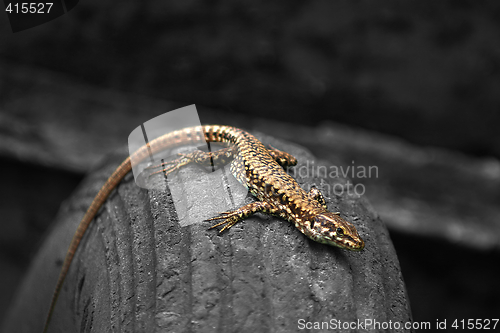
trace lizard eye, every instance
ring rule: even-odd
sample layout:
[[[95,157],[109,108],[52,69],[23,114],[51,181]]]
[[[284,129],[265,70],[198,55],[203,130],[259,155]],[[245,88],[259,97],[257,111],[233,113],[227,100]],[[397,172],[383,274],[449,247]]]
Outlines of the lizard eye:
[[[342,228],[338,227],[336,230],[336,233],[338,237],[342,237],[344,234],[344,230]]]

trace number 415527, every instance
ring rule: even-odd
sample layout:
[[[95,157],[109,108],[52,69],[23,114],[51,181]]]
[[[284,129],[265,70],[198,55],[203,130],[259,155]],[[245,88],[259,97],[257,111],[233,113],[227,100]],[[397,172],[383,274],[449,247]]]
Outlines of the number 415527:
[[[13,4],[9,3],[5,10],[10,13],[33,13],[40,14],[49,13],[52,7],[53,3],[40,3],[36,2],[38,3],[17,3]]]
[[[499,319],[470,319],[466,320],[462,319],[462,320],[455,319],[452,325],[453,329],[478,329],[476,330],[483,329],[495,329],[499,321]]]

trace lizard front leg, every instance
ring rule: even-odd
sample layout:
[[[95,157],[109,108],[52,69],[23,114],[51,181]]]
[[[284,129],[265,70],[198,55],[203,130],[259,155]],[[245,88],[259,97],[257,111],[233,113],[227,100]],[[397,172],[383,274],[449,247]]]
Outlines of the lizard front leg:
[[[192,163],[204,166],[218,166],[225,165],[233,159],[238,153],[236,146],[232,146],[212,152],[207,152],[199,150],[186,154],[179,153],[179,158],[153,166],[150,166],[146,169],[159,169],[150,173],[149,176],[150,177],[156,174],[164,173],[165,176],[183,167],[184,166]],[[268,152],[274,160],[284,168],[296,165],[298,161],[292,155],[277,149],[269,145],[267,149]]]
[[[326,209],[327,209],[327,206],[326,201],[323,195],[320,190],[313,185],[314,186],[311,186],[310,190],[308,193],[309,197],[317,201]]]
[[[326,209],[328,209],[325,198],[324,197],[320,190],[318,189],[314,186],[313,185],[310,189],[310,190],[308,193],[309,197],[317,201]],[[340,215],[340,212],[333,212],[333,214]]]
[[[281,166],[285,169],[290,166],[294,166],[298,163],[297,162],[296,158],[292,155],[286,152],[277,149],[270,145],[268,145],[267,150],[268,152],[275,161]]]

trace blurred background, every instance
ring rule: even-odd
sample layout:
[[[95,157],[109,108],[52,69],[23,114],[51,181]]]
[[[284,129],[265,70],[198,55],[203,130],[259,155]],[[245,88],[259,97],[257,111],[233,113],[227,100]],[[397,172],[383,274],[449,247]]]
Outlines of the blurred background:
[[[0,20],[0,164],[3,180],[0,192],[0,322],[28,265],[61,205],[89,170],[107,153],[124,147],[129,133],[138,125],[158,115],[182,106],[196,104],[202,121],[233,124],[298,143],[333,165],[378,166],[378,177],[352,179],[366,187],[366,197],[388,227],[401,264],[415,321],[493,318],[500,313],[500,288],[497,281],[500,263],[500,29],[500,3],[493,1],[343,1],[238,1],[129,2],[88,0],[80,2],[73,10],[51,22],[13,34],[5,14]]]

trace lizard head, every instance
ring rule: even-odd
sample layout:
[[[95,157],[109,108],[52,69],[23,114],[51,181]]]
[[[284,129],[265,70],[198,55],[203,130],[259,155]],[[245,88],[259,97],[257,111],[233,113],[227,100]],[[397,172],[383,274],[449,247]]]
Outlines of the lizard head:
[[[342,218],[337,214],[329,212],[326,212],[315,215],[311,222],[311,234],[309,237],[316,241],[321,243],[339,247],[345,249],[356,251],[361,251],[364,247],[364,242],[359,235],[356,229],[353,225]]]

